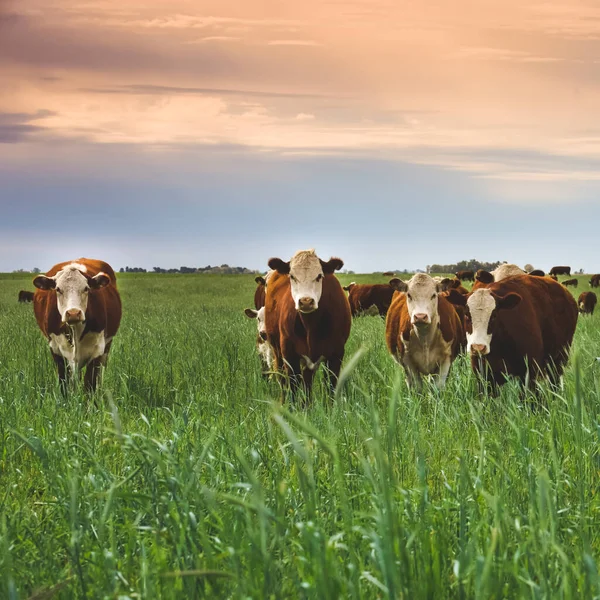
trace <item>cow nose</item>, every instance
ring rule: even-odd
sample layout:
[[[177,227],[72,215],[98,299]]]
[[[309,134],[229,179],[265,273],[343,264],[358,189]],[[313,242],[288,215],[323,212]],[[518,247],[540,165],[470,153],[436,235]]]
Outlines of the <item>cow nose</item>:
[[[75,323],[83,321],[83,314],[81,310],[77,309],[68,309],[65,315],[65,319],[67,323]]]
[[[266,341],[267,337],[267,335],[266,331],[260,331],[259,334],[259,336],[261,339]]]
[[[311,311],[315,309],[315,302],[313,298],[309,297],[303,297],[299,299],[299,309],[304,312]]]
[[[471,347],[471,353],[474,354],[485,354],[487,349],[486,350],[486,345],[482,344],[472,344]]]
[[[413,321],[415,324],[420,323],[426,324],[429,320],[428,315],[424,313],[415,313],[413,317]]]

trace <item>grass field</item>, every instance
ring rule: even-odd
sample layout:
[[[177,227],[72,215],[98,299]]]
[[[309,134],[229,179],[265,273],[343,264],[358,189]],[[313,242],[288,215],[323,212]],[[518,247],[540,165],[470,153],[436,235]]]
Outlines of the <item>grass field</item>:
[[[51,354],[35,323],[31,305],[16,304],[18,289],[31,289],[31,276],[1,275],[0,280],[0,598],[274,598],[600,598],[600,362],[600,308],[594,316],[580,318],[570,364],[560,394],[542,393],[543,406],[535,410],[521,402],[516,385],[506,385],[498,398],[479,397],[465,356],[454,362],[445,391],[409,394],[400,369],[386,351],[383,320],[372,316],[355,320],[347,349],[344,383],[335,402],[328,403],[319,377],[312,407],[300,413],[278,405],[278,385],[263,380],[255,347],[256,325],[242,314],[251,305],[255,286],[251,276],[171,275],[123,275],[118,279],[125,313],[95,407],[82,393],[61,398]],[[372,276],[341,276],[342,281],[380,282]],[[586,276],[575,293],[589,289]]]

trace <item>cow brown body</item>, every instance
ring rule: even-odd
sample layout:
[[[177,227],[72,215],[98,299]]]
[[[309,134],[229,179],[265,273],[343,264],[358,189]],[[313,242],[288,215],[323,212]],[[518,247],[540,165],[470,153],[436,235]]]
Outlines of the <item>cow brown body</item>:
[[[368,311],[369,314],[378,314],[385,317],[391,303],[395,290],[388,284],[360,284],[352,283],[343,288],[348,291],[348,298],[351,310],[352,316],[356,317]],[[371,308],[376,306],[376,312]]]
[[[517,305],[509,309],[495,310],[487,332],[492,336],[488,354],[471,354],[472,369],[495,387],[504,384],[509,376],[514,376],[525,382],[528,374],[532,384],[539,375],[545,375],[554,383],[561,374],[567,361],[577,321],[577,306],[573,297],[563,286],[546,277],[533,277],[526,275],[511,277],[488,286],[487,291],[500,298],[518,295],[520,299]],[[457,294],[449,298],[454,302],[465,303],[465,298]],[[469,323],[467,328],[467,339],[472,334]],[[467,323],[471,322],[469,313]]]
[[[90,289],[84,321],[79,331],[62,322],[57,306],[57,291],[53,289],[37,289],[34,295],[34,312],[39,328],[50,343],[52,355],[56,365],[62,389],[66,390],[67,367],[70,366],[73,372],[86,368],[85,383],[87,390],[94,390],[97,384],[97,378],[101,367],[105,365],[112,341],[119,328],[122,313],[121,302],[116,283],[116,277],[112,268],[105,262],[93,259],[82,258],[75,261],[70,261],[57,264],[46,273],[47,278],[55,276],[65,267],[74,263],[82,265],[86,268],[86,276],[90,278],[103,273],[110,279],[110,283],[101,289]],[[93,337],[102,338],[103,353],[98,356],[92,356],[83,364],[75,364],[69,359],[70,353],[67,348],[83,347]]]
[[[475,277],[475,274],[473,270],[461,270],[455,273],[455,275],[457,279],[462,280],[467,280],[474,281]]]
[[[580,314],[593,314],[595,307],[597,303],[597,295],[593,292],[582,292],[579,297],[577,302]]]
[[[562,282],[562,285],[566,286],[564,287],[569,287],[569,286],[573,287],[577,287],[578,285],[578,280],[575,278],[571,278],[573,279],[566,280]]]
[[[254,279],[257,284],[254,296],[254,304],[256,311],[265,306],[266,282],[262,276],[258,276]]]
[[[443,386],[451,364],[458,354],[464,339],[463,327],[459,316],[454,308],[446,298],[445,293],[439,293],[437,299],[437,320],[421,333],[411,320],[408,305],[407,293],[397,292],[388,311],[386,321],[386,341],[388,349],[397,362],[404,367],[409,384],[420,387],[422,375],[441,375],[437,386]],[[445,362],[448,366],[443,374]]]
[[[26,303],[33,302],[34,294],[34,292],[22,290],[18,292],[18,302],[22,303]]]
[[[327,368],[332,390],[337,382],[345,351],[345,345],[350,333],[352,317],[349,303],[340,283],[333,273],[333,267],[329,268],[325,266],[322,281],[322,289],[317,309],[306,314],[297,309],[291,290],[290,276],[275,271],[268,281],[265,304],[265,320],[267,340],[273,349],[275,370],[284,372],[290,385],[293,401],[302,387],[309,396],[317,364],[323,362]],[[327,264],[337,261],[340,269],[343,264],[340,259],[332,259]],[[273,267],[271,258],[269,265]]]
[[[600,274],[595,274],[593,275],[592,275],[589,284],[590,282],[590,287],[600,287]]]
[[[550,269],[549,274],[552,275],[571,275],[571,267],[569,266],[554,266]]]

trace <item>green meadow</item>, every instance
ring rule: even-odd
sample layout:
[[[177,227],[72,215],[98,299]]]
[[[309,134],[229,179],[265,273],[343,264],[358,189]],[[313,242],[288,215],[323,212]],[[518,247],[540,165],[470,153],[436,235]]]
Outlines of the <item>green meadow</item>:
[[[571,360],[559,392],[542,387],[537,405],[523,400],[517,385],[507,384],[498,397],[480,396],[466,356],[459,356],[441,393],[428,385],[422,394],[408,391],[402,372],[386,351],[383,319],[367,316],[354,320],[342,376],[335,399],[329,399],[319,374],[312,405],[304,411],[280,404],[278,383],[263,379],[255,347],[256,323],[244,317],[243,308],[251,307],[255,285],[251,275],[119,275],[124,315],[99,392],[91,399],[78,389],[63,399],[47,344],[36,325],[31,304],[17,304],[17,291],[32,288],[30,275],[0,275],[0,599],[192,599],[197,598],[290,599],[600,598],[600,361],[600,312],[579,319]],[[386,282],[380,275],[343,276],[340,281]],[[573,293],[589,290],[587,275]]]

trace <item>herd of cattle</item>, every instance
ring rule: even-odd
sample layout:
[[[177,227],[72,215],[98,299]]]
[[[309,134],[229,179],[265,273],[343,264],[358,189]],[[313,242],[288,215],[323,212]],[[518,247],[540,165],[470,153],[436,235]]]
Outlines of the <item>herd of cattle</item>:
[[[444,385],[453,361],[462,350],[470,355],[473,370],[494,389],[512,375],[531,386],[540,375],[556,384],[567,360],[579,313],[593,313],[598,298],[593,291],[582,292],[577,303],[566,287],[577,280],[556,281],[558,275],[570,275],[570,267],[554,267],[548,275],[538,270],[526,272],[515,265],[503,264],[493,271],[459,271],[453,279],[418,273],[406,282],[394,276],[388,284],[360,285],[352,283],[343,288],[334,273],[344,267],[341,259],[333,258],[325,262],[312,250],[298,252],[287,262],[275,257],[268,261],[270,270],[265,277],[258,277],[253,309],[245,309],[246,316],[258,320],[257,346],[265,372],[284,375],[280,379],[295,399],[301,389],[309,395],[317,367],[323,362],[332,390],[337,383],[353,316],[376,314],[386,318],[386,347],[404,369],[409,386],[419,388],[425,375],[435,375],[438,388]],[[104,261],[82,258],[57,264],[45,274],[34,278],[35,293],[19,291],[19,302],[32,301],[38,326],[48,341],[58,372],[61,388],[66,391],[68,376],[85,370],[84,382],[87,389],[94,390],[120,324],[122,309],[114,270]],[[600,275],[593,275],[590,281],[591,288],[600,286]],[[466,279],[474,282],[470,291],[461,284]]]
[[[423,376],[435,374],[437,387],[443,387],[453,361],[462,350],[470,355],[472,368],[478,374],[480,383],[488,383],[493,391],[512,375],[532,387],[539,376],[544,376],[556,385],[567,361],[579,313],[593,314],[597,298],[593,291],[582,292],[577,302],[565,287],[578,284],[576,278],[558,282],[558,275],[570,275],[570,267],[554,267],[548,275],[538,269],[527,272],[512,264],[503,264],[493,271],[459,271],[454,279],[434,277],[419,272],[406,282],[394,277],[386,284],[361,285],[354,283],[342,287],[333,273],[344,265],[340,259],[321,260],[313,250],[297,252],[288,263],[274,257],[269,262],[270,271],[263,277],[258,277],[254,300],[255,309],[245,309],[246,316],[257,320],[258,331],[257,346],[265,373],[283,373],[294,397],[301,387],[309,393],[316,367],[324,362],[332,387],[337,380],[353,317],[365,314],[382,315],[386,320],[385,333],[387,346],[393,357],[404,368],[409,386],[420,388]],[[593,275],[590,281],[591,288],[600,286],[600,275]],[[466,279],[474,282],[470,291],[461,284]]]

